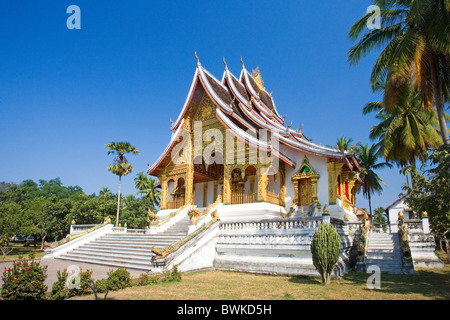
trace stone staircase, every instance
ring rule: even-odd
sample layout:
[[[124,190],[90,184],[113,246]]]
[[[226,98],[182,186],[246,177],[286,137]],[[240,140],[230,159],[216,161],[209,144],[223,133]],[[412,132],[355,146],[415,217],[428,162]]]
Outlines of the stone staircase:
[[[128,268],[149,271],[152,269],[151,259],[154,254],[150,250],[154,247],[161,249],[185,237],[188,233],[189,221],[189,217],[186,216],[163,232],[155,234],[133,233],[112,232],[81,246],[58,257],[58,259],[70,260],[71,261],[104,265],[121,268]]]
[[[381,272],[384,272],[394,274],[402,274],[402,255],[398,235],[397,233],[380,233],[370,232],[368,239],[366,259],[366,268],[370,267],[371,265],[378,266]]]

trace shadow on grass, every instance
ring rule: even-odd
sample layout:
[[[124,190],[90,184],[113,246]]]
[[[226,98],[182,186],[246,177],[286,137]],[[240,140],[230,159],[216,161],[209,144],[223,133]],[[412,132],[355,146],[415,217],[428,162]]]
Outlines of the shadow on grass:
[[[450,279],[448,269],[421,269],[413,275],[401,275],[382,273],[380,278],[381,288],[376,290],[377,292],[389,294],[413,295],[422,295],[429,298],[450,300]],[[353,272],[349,272],[342,278],[356,285],[364,288],[364,290],[369,290],[366,285],[367,280],[370,274]]]
[[[450,300],[450,267],[447,266],[443,269],[420,269],[413,275],[404,275],[381,273],[380,279],[381,285],[381,289],[375,289],[378,294],[386,295],[386,297],[379,296],[376,298],[389,299],[391,295],[405,295],[405,300],[412,299],[421,299],[420,296],[427,298],[439,300]],[[349,290],[357,290],[367,292],[373,291],[367,287],[367,280],[371,274],[362,272],[350,271],[339,280],[332,279],[330,286],[339,285],[342,292]],[[297,276],[289,279],[290,282],[302,285],[318,286],[323,287],[320,277]]]

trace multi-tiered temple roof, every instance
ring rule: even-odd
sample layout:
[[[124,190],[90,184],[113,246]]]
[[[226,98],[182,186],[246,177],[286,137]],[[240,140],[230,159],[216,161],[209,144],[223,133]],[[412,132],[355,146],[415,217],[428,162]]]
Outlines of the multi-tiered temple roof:
[[[226,128],[231,130],[236,136],[250,145],[269,152],[290,166],[295,167],[296,163],[295,159],[290,159],[284,150],[290,148],[302,151],[309,154],[344,160],[350,170],[359,170],[358,164],[353,154],[322,146],[309,141],[302,133],[301,129],[296,130],[290,129],[291,125],[285,127],[285,122],[277,110],[272,95],[266,91],[258,68],[251,73],[246,69],[243,62],[239,77],[234,76],[230,71],[224,60],[225,68],[221,82],[212,75],[198,62],[188,96],[182,109],[176,121],[171,124],[172,137],[170,142],[164,151],[155,163],[149,167],[148,174],[156,176],[169,161],[168,156],[179,138],[186,114],[193,103],[200,98],[205,91],[216,107],[215,113],[217,118]],[[278,149],[264,139],[260,139],[258,135],[260,128],[270,131],[273,138],[279,139]],[[200,85],[204,90],[198,90]]]

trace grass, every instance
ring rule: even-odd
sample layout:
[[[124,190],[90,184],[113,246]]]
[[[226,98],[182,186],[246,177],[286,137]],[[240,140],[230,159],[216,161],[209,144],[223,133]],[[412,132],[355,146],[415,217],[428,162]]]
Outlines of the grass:
[[[368,289],[366,284],[369,274],[350,272],[340,279],[335,279],[327,286],[322,285],[319,278],[313,277],[296,277],[263,275],[222,271],[209,271],[184,274],[181,282],[167,283],[141,287],[133,287],[109,293],[107,299],[120,300],[450,300],[450,265],[446,264],[444,269],[421,269],[414,275],[397,275],[381,274],[381,289]],[[76,300],[92,300],[94,295],[72,298]]]
[[[9,244],[13,249],[13,251],[9,253],[6,257],[3,257],[0,253],[0,262],[7,262],[16,261],[20,259],[20,257],[27,257],[32,253],[34,253],[36,259],[39,259],[44,256],[45,253],[40,248],[40,244],[38,244],[35,248],[32,244],[26,247],[24,242],[13,242]]]

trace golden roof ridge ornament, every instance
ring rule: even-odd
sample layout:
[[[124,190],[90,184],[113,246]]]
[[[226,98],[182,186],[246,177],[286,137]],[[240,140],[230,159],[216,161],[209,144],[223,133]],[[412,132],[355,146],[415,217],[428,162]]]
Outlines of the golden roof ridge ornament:
[[[195,57],[197,61],[197,66],[201,66],[201,64],[197,55],[196,49],[195,51]]]
[[[225,70],[228,70],[227,64],[224,57],[223,58],[223,62],[225,66]]]
[[[242,56],[241,55],[241,59],[242,69],[246,69],[245,68]]]
[[[257,66],[256,69],[252,70],[252,76],[254,80],[258,87],[261,91],[265,91],[264,82],[261,75],[259,68],[259,66]]]

